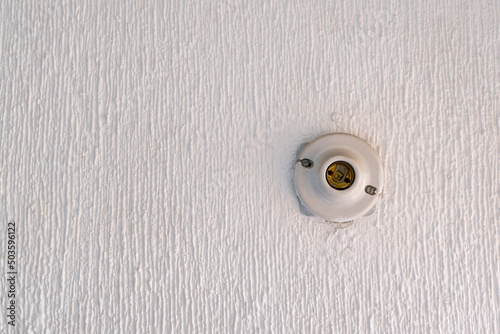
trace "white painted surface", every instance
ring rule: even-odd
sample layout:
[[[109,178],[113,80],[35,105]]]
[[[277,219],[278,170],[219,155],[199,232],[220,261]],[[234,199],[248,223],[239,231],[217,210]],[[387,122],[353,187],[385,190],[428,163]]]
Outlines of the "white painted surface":
[[[344,1],[182,1],[132,2],[110,1],[0,1],[0,214],[2,218],[0,246],[4,254],[7,219],[17,221],[20,248],[18,332],[54,333],[97,332],[372,332],[500,332],[500,151],[500,6],[498,1],[402,1],[393,4]],[[366,139],[380,152],[386,172],[385,194],[375,214],[343,230],[299,214],[290,170],[298,145],[321,134],[343,130]]]

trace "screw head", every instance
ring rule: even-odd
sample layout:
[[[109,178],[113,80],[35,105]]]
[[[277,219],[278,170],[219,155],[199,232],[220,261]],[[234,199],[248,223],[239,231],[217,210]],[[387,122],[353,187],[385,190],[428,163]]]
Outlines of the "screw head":
[[[314,165],[313,161],[312,161],[308,159],[303,159],[300,161],[302,166],[305,168],[312,168]]]
[[[365,187],[365,192],[370,195],[375,195],[377,192],[377,188],[374,187],[370,185],[369,185]]]

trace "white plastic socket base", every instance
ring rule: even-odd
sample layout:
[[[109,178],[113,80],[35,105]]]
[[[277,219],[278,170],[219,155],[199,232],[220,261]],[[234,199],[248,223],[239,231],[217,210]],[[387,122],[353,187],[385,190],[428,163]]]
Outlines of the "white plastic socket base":
[[[335,133],[322,136],[309,143],[302,151],[295,165],[294,180],[296,192],[303,206],[313,214],[329,221],[340,222],[350,221],[367,214],[374,207],[383,188],[383,170],[378,155],[367,142],[355,136],[342,133]],[[326,177],[327,170],[331,164],[340,161],[348,163],[354,171],[355,177],[351,185],[345,189],[336,189],[329,184]]]

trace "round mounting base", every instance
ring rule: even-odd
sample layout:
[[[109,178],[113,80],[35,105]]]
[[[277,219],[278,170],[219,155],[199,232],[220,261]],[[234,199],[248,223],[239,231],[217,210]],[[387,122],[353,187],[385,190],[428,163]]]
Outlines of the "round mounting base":
[[[335,133],[322,136],[309,143],[301,152],[295,165],[294,178],[296,192],[303,206],[312,213],[328,221],[341,222],[346,222],[367,214],[374,207],[383,188],[383,170],[378,155],[367,142],[355,136],[342,133]]]

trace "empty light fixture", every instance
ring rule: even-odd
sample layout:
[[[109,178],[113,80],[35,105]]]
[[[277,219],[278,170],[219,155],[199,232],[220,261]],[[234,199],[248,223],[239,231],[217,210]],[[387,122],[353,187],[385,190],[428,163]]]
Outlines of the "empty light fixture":
[[[301,152],[295,166],[294,176],[295,188],[300,201],[305,208],[313,214],[328,221],[341,222],[349,221],[369,213],[376,203],[383,187],[383,170],[378,155],[367,142],[353,135],[341,133],[335,133],[322,136],[309,143]]]

